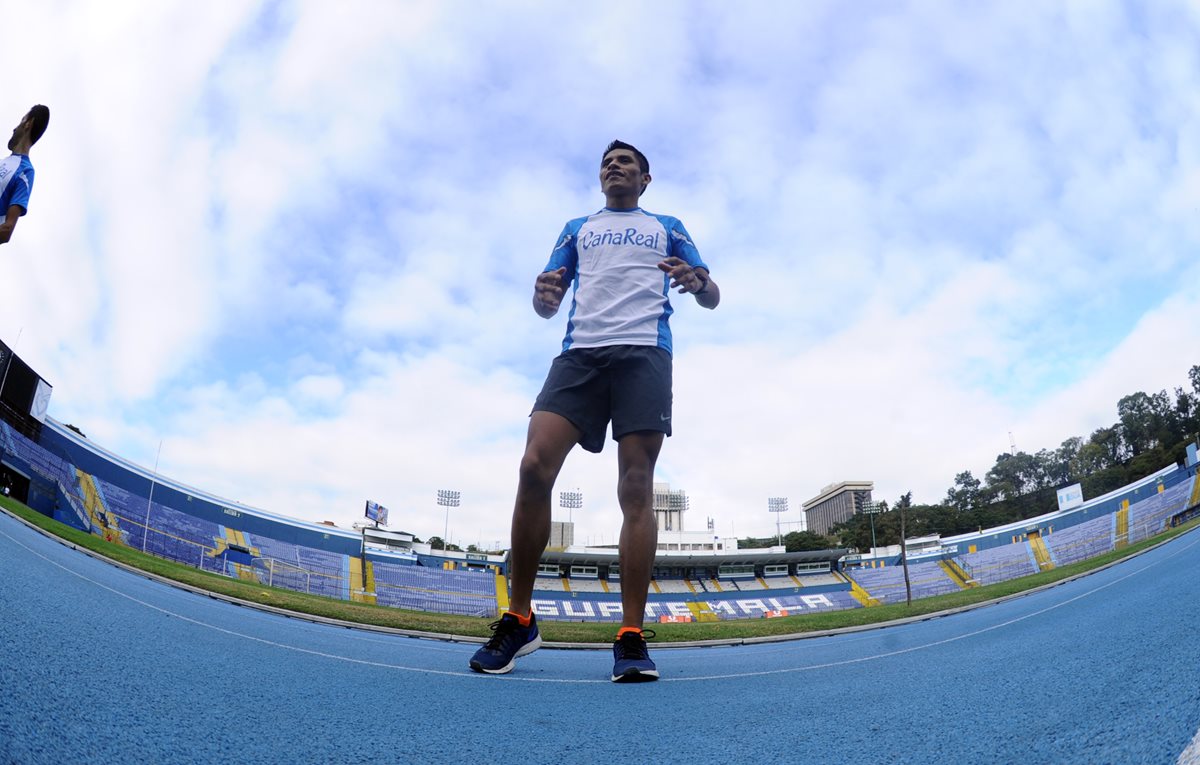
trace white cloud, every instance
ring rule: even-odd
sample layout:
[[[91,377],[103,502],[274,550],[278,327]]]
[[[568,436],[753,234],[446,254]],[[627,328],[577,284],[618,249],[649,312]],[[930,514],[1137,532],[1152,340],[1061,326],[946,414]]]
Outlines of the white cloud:
[[[99,443],[149,466],[161,439],[164,474],[284,515],[350,524],[367,496],[390,506],[395,524],[425,537],[442,532],[436,488],[462,490],[451,533],[467,542],[505,539],[528,409],[562,337],[564,315],[546,323],[528,308],[532,283],[564,221],[602,206],[595,171],[603,144],[617,136],[647,150],[655,177],[644,206],[683,218],[724,292],[715,313],[681,302],[676,313],[676,434],[664,448],[658,477],[690,492],[696,528],[707,514],[742,535],[767,533],[766,496],[789,496],[793,509],[833,480],[874,478],[881,497],[938,501],[961,469],[982,475],[1013,434],[1028,452],[1113,422],[1119,396],[1183,384],[1194,362],[1196,207],[1200,194],[1200,78],[1193,38],[1200,16],[1184,5],[1134,9],[1115,4],[861,5],[562,5],[527,2],[499,10],[439,3],[303,3],[195,9],[149,2],[101,10],[78,3],[24,8],[14,56],[42,63],[6,88],[11,103],[50,103],[52,127],[32,155],[39,174],[30,213],[0,253],[0,281],[22,285],[0,301],[0,335],[56,383],[52,415],[79,425]],[[559,485],[585,491],[579,538],[613,538],[618,523],[613,444],[602,455],[572,454]]]

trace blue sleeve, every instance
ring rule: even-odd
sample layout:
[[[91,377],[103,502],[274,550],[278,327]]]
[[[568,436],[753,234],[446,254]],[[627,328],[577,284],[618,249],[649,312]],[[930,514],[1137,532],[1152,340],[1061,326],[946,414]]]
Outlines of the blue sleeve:
[[[567,270],[564,276],[564,283],[571,283],[575,278],[578,264],[577,241],[578,232],[587,218],[580,218],[568,222],[559,237],[557,243],[543,272],[553,271],[565,266]]]
[[[34,178],[34,171],[32,167],[26,167],[17,174],[11,181],[12,191],[4,211],[0,211],[0,218],[7,211],[7,207],[18,204],[22,209],[21,216],[27,212]]]
[[[666,218],[662,220],[668,232],[668,256],[678,257],[694,268],[703,268],[707,271],[711,270],[701,257],[690,236],[681,222],[675,218]]]

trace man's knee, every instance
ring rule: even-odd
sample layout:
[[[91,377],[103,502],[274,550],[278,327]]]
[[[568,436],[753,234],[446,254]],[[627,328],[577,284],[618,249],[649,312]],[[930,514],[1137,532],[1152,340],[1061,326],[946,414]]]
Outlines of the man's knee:
[[[521,460],[519,470],[519,480],[521,488],[526,491],[543,492],[550,492],[557,477],[558,467],[553,461],[548,459],[541,453],[535,450],[527,450]]]

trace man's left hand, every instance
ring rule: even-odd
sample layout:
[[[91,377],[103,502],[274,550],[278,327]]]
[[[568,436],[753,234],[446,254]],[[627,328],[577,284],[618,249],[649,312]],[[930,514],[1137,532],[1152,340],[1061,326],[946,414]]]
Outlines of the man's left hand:
[[[679,293],[696,293],[704,288],[705,282],[687,262],[677,257],[671,256],[657,264],[660,270],[670,275],[672,279],[671,288],[678,288]]]

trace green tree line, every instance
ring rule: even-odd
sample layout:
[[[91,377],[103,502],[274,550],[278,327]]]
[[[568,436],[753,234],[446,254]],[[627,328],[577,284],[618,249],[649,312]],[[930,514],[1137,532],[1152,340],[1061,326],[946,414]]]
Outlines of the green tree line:
[[[908,537],[936,534],[947,536],[988,528],[1045,514],[1057,508],[1057,489],[1075,483],[1081,484],[1085,498],[1098,496],[1145,477],[1173,462],[1183,464],[1187,445],[1200,439],[1200,365],[1194,365],[1188,374],[1191,391],[1181,387],[1152,394],[1137,391],[1118,400],[1116,423],[1097,429],[1087,439],[1077,436],[1066,439],[1055,449],[1044,448],[1031,455],[1023,451],[998,454],[994,465],[980,478],[968,470],[958,473],[942,501],[936,504],[913,504],[911,490],[890,504],[884,501],[884,512],[875,516],[875,536],[878,546],[900,543],[898,508],[905,507]],[[851,546],[865,551],[871,547],[871,518],[860,514],[830,530],[828,536],[795,531],[782,538],[788,552]],[[739,540],[740,547],[771,546],[776,538]]]

